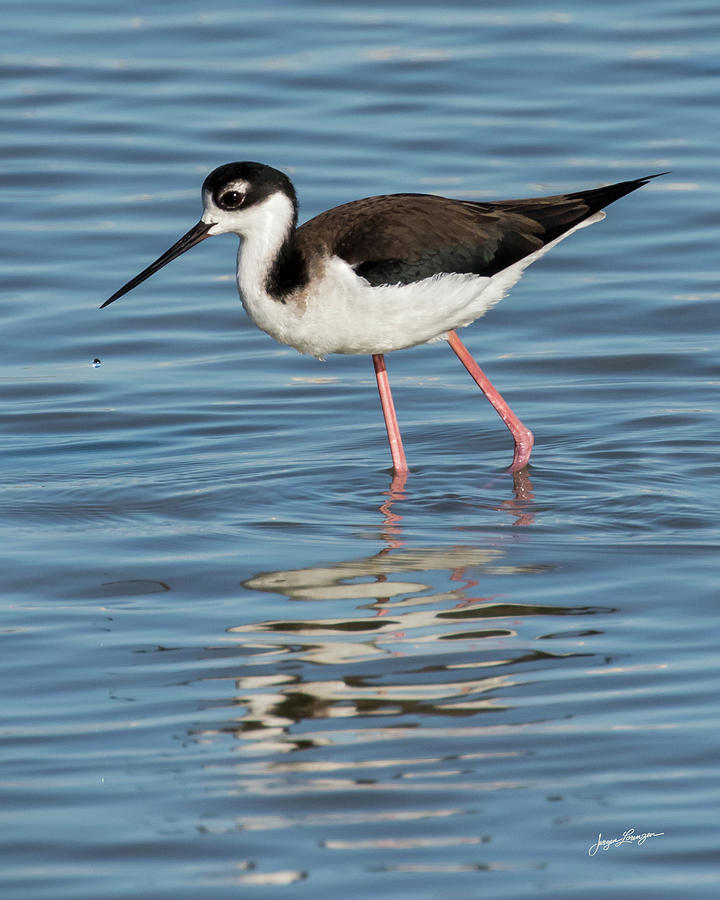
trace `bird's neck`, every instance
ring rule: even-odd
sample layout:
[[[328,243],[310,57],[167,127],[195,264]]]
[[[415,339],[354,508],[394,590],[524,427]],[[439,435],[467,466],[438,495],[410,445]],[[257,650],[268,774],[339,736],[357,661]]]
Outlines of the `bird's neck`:
[[[238,259],[238,282],[243,295],[263,293],[273,300],[284,303],[293,292],[307,283],[307,262],[296,240],[297,206],[296,201],[283,193],[276,193],[259,205],[255,219],[243,234]]]
[[[307,284],[308,278],[308,266],[307,261],[298,244],[295,237],[295,228],[287,235],[268,271],[265,282],[265,287],[269,295],[274,299],[284,303],[293,293]]]

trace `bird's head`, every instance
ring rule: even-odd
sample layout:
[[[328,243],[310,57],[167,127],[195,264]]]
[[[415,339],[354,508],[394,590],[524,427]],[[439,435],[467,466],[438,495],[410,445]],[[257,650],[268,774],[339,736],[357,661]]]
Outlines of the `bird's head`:
[[[167,264],[206,238],[225,233],[234,233],[244,238],[254,235],[274,243],[296,227],[297,219],[297,199],[292,183],[285,174],[269,166],[255,162],[233,162],[219,167],[209,174],[203,183],[202,196],[204,210],[200,221],[163,254],[106,300],[100,308],[104,308],[137,286]]]

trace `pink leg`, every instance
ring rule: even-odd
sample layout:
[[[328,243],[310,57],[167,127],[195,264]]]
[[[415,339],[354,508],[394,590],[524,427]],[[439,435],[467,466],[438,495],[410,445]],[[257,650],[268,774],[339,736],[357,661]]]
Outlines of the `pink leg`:
[[[449,331],[447,341],[465,367],[502,419],[512,434],[514,442],[514,459],[508,471],[516,472],[525,467],[529,461],[534,439],[532,433],[511,410],[509,406],[474,360],[465,346],[460,340],[455,331]]]
[[[408,469],[390,387],[383,354],[373,354],[373,363],[390,446],[393,468],[396,474],[407,473]]]

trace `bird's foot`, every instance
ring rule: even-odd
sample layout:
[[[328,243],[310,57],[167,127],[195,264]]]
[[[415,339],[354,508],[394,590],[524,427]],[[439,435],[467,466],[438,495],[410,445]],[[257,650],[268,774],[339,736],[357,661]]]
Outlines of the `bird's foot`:
[[[517,472],[526,467],[529,462],[532,449],[534,445],[534,437],[531,430],[520,424],[520,427],[513,431],[514,445],[514,455],[512,464],[507,471],[513,473]]]

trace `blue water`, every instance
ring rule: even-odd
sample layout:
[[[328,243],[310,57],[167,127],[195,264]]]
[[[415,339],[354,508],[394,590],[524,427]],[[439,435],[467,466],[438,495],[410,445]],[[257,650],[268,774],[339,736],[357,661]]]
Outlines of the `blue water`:
[[[1,41],[4,246],[2,261],[0,604],[0,895],[16,900],[233,897],[522,898],[715,897],[719,891],[718,565],[719,203],[720,10],[716,4],[663,0],[544,4],[270,2],[132,2],[113,8],[79,0],[5,4]],[[606,221],[575,235],[530,269],[508,298],[462,337],[537,439],[531,467],[515,479],[503,473],[512,453],[509,435],[446,346],[438,344],[390,355],[387,362],[411,471],[406,483],[393,482],[370,360],[362,357],[315,361],[274,343],[245,318],[234,284],[235,238],[209,240],[102,313],[98,304],[198,221],[200,184],[210,168],[235,159],[256,159],[289,171],[300,195],[302,220],[349,199],[381,192],[420,191],[487,199],[555,193],[670,170],[670,174],[610,207]]]

